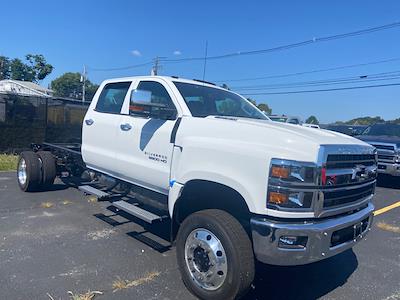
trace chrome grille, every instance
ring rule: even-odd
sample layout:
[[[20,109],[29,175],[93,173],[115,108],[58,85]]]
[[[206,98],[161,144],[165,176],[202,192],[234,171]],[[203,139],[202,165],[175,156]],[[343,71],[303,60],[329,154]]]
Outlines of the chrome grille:
[[[379,162],[388,163],[392,163],[395,161],[396,155],[396,145],[388,144],[384,144],[372,143],[372,144],[377,150],[378,156],[378,160]]]
[[[374,192],[377,173],[377,159],[376,150],[370,146],[346,145],[336,147],[327,145],[320,151],[323,153],[320,157],[321,170],[321,178],[319,200],[319,205],[316,205],[315,215],[319,217],[323,217],[337,214],[357,209],[367,204],[370,200]]]

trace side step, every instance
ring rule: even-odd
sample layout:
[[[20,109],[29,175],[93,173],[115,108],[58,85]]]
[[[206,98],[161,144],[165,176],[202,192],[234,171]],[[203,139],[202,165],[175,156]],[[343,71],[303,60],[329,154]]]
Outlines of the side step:
[[[87,194],[93,195],[98,197],[98,199],[102,199],[107,198],[110,196],[109,194],[100,190],[88,185],[81,185],[83,186],[79,186],[78,189]]]
[[[111,204],[116,207],[118,207],[117,208],[126,212],[138,218],[143,220],[148,223],[152,223],[155,221],[164,219],[163,218],[163,216],[159,216],[150,212],[139,207],[122,200],[118,201],[116,201]]]

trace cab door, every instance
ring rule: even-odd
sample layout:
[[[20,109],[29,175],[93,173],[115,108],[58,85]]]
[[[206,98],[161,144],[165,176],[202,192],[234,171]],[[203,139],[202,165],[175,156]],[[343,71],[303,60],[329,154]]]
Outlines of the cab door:
[[[120,114],[123,104],[132,81],[126,81],[124,82],[114,82],[105,84],[99,96],[97,103],[93,103],[89,108],[84,118],[82,132],[82,156],[85,163],[90,168],[113,175],[114,171],[117,148],[115,143],[119,132]]]
[[[168,86],[163,84],[161,80],[143,80],[138,82],[135,90],[140,92],[145,91],[151,94],[151,102],[167,106],[172,112],[169,117],[146,116],[131,105],[129,109],[129,99],[126,99],[127,102],[125,106],[127,113],[121,116],[118,133],[118,153],[117,157],[119,173],[119,177],[136,184],[164,194],[168,194],[173,148],[174,144],[171,141],[171,136],[174,126],[177,121],[177,116],[178,112],[176,106],[173,101],[173,95]]]

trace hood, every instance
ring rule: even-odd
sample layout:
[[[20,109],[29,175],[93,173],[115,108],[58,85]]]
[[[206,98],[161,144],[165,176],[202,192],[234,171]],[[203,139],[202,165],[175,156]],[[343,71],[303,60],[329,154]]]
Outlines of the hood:
[[[357,138],[368,143],[385,143],[394,144],[398,147],[396,148],[400,148],[400,137],[396,136],[384,136],[386,135],[381,136],[361,135],[360,136],[356,136],[356,138]]]
[[[265,120],[210,116],[205,118],[183,118],[179,130],[179,134],[177,140],[177,144],[184,147],[188,145],[195,145],[199,148],[210,147],[221,148],[227,151],[237,151],[242,148],[242,152],[254,158],[257,156],[264,158],[268,156],[294,160],[307,161],[316,161],[318,156],[319,150],[321,145],[358,145],[371,147],[369,144],[344,134],[326,130],[311,128],[285,123],[281,123]]]
[[[275,131],[284,135],[289,138],[292,136],[298,138],[303,138],[309,141],[309,142],[313,142],[319,145],[340,144],[346,144],[367,145],[365,143],[348,135],[328,130],[312,128],[288,123],[282,123],[264,120],[240,119],[238,121],[239,123],[251,125],[261,127]]]

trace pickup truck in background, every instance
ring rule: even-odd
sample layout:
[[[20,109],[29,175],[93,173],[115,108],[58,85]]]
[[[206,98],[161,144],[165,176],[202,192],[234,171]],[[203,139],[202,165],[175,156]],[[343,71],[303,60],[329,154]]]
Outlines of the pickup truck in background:
[[[338,133],[272,121],[242,96],[209,83],[196,80],[187,80],[176,77],[146,76],[105,80],[96,93],[84,118],[82,133],[82,144],[59,144],[45,143],[33,146],[33,150],[21,153],[18,165],[17,177],[20,188],[24,191],[46,190],[57,177],[76,179],[81,190],[111,202],[113,206],[149,223],[162,223],[170,229],[172,242],[176,245],[177,259],[183,282],[192,293],[202,299],[234,299],[244,295],[251,285],[255,275],[255,260],[269,264],[282,266],[307,264],[331,257],[352,247],[364,237],[371,227],[374,207],[371,201],[374,194],[377,170],[377,158],[375,148],[357,139]],[[132,192],[137,196],[133,199],[125,200]]]
[[[400,125],[398,124],[385,123],[379,124],[380,123],[369,126],[361,135],[355,137],[364,141],[376,147],[378,155],[378,173],[386,174],[394,176],[400,176]]]
[[[271,120],[276,122],[287,123],[299,125],[302,123],[299,117],[294,116],[280,115],[271,115],[269,116],[270,120]]]

